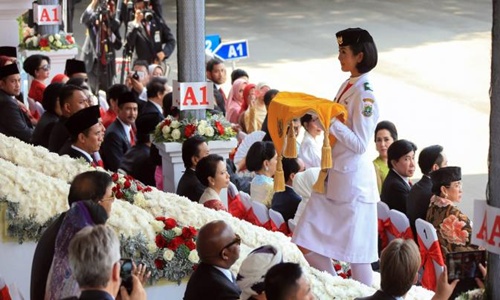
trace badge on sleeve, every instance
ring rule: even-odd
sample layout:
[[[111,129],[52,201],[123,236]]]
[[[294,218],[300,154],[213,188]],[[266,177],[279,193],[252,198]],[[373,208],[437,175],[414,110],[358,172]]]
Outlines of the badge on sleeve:
[[[363,109],[362,114],[366,117],[371,117],[373,113],[373,106],[374,100],[369,98],[364,98],[363,101]]]
[[[156,31],[154,37],[155,44],[156,43],[160,43],[161,41],[160,32],[158,31]]]

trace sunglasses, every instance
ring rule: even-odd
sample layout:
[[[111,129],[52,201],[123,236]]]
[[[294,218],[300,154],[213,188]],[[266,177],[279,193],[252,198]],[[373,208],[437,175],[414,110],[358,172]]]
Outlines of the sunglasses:
[[[44,65],[38,68],[39,70],[41,69],[45,71],[49,71],[51,68],[52,67],[48,64]]]
[[[232,242],[229,243],[220,250],[219,255],[220,256],[222,256],[222,252],[226,249],[236,244],[241,245],[242,239],[241,241],[241,237],[237,234],[235,234],[235,237]]]

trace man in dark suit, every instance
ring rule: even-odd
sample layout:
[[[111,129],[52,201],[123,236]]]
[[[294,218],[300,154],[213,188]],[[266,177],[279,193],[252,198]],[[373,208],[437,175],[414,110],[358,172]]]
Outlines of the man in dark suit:
[[[159,77],[155,77],[150,80],[147,86],[147,96],[148,100],[142,107],[137,118],[137,119],[146,118],[156,121],[156,124],[160,123],[164,119],[163,112],[163,98],[167,93],[167,87],[166,89],[167,79]]]
[[[118,99],[118,112],[117,119],[110,125],[106,131],[104,139],[100,149],[100,153],[106,169],[116,172],[124,155],[135,143],[135,135],[134,130],[132,127],[137,117],[138,105],[132,92],[128,91],[121,94]]]
[[[184,296],[184,300],[211,299],[211,300],[224,299],[228,300],[233,299],[235,300],[240,298],[241,291],[236,282],[235,276],[231,273],[230,268],[236,261],[239,258],[241,239],[228,224],[221,220],[206,223],[199,231],[196,246],[201,262],[189,279]]]
[[[31,272],[31,281],[30,290],[31,300],[44,300],[47,278],[52,262],[54,254],[54,250],[57,236],[66,212],[63,212],[43,233],[37,244],[34,254]],[[89,171],[77,175],[73,180],[70,186],[68,197],[68,202],[69,206],[78,201],[87,200],[92,200],[96,202],[102,199],[105,195],[107,186],[107,182],[111,182],[110,175],[104,172],[96,171]]]
[[[155,186],[155,175],[156,165],[150,158],[151,145],[150,134],[155,128],[157,124],[145,118],[136,121],[137,134],[136,145],[129,149],[124,155],[119,168],[136,179],[145,184],[151,186]]]
[[[99,151],[104,135],[102,131],[104,127],[99,122],[100,117],[99,106],[95,106],[87,107],[77,112],[70,117],[65,124],[70,136],[71,147],[65,152],[62,155],[66,154],[75,159],[82,158],[86,161],[94,166],[103,166],[101,161],[98,160],[93,154]]]
[[[70,135],[65,126],[65,124],[69,117],[78,111],[89,106],[89,100],[82,88],[72,85],[64,85],[61,89],[59,95],[59,103],[62,114],[58,122],[55,123],[50,135],[48,146],[49,151],[59,153],[64,144],[70,139]]]
[[[215,101],[216,101],[214,109],[217,112],[221,112],[224,116],[226,112],[225,106],[227,101],[227,98],[221,86],[226,82],[226,69],[223,61],[217,58],[212,58],[207,62],[206,67],[206,76],[209,81],[213,82],[213,89]]]
[[[116,71],[115,59],[116,55],[115,51],[120,49],[122,46],[121,36],[119,30],[120,24],[115,18],[115,14],[114,7],[99,7],[101,0],[92,0],[87,9],[83,12],[80,22],[87,27],[87,35],[82,50],[90,86],[93,93],[97,95],[100,89],[106,91],[113,84]]]
[[[394,142],[388,149],[388,156],[389,172],[382,186],[381,195],[381,201],[385,202],[389,207],[391,209],[395,209],[405,214],[406,214],[406,204],[411,185],[410,179],[413,175],[415,170],[415,153],[417,149],[416,145],[409,141],[403,139]]]
[[[159,64],[172,55],[175,48],[176,41],[170,29],[163,19],[152,11],[148,9],[144,0],[135,0],[134,6],[135,16],[134,20],[128,23],[128,32],[126,37],[127,41],[127,47],[132,50],[131,52],[135,51],[137,59],[141,60],[145,60],[150,64]]]
[[[9,136],[17,138],[25,142],[30,142],[33,131],[32,125],[27,115],[20,108],[15,97],[19,95],[21,91],[21,79],[17,64],[13,63],[0,68],[0,133]]]
[[[446,157],[443,153],[443,147],[439,145],[433,145],[423,149],[419,155],[418,162],[420,168],[423,175],[421,179],[417,183],[412,186],[408,197],[407,208],[407,213],[415,240],[417,240],[417,235],[415,225],[415,221],[419,218],[425,220],[428,207],[429,207],[430,199],[432,195],[432,182],[430,176],[431,172],[447,166],[447,161]]]
[[[179,181],[178,184],[176,193],[181,196],[184,196],[195,202],[198,202],[205,189],[205,187],[199,180],[196,175],[195,170],[198,161],[209,154],[209,150],[208,145],[203,137],[199,136],[193,136],[182,143],[182,158],[186,169]]]
[[[303,162],[301,167],[297,158],[283,158],[282,160],[283,170],[286,181],[285,191],[279,192],[274,193],[271,208],[276,211],[280,212],[283,217],[285,222],[290,219],[293,219],[297,210],[298,206],[302,199],[293,189],[292,184],[295,174],[304,169]]]
[[[145,300],[147,296],[139,278],[131,272],[133,268],[129,264],[121,266],[120,251],[120,245],[118,237],[111,227],[103,225],[98,225],[91,227],[86,227],[79,231],[73,238],[69,244],[68,251],[68,258],[71,269],[81,291],[80,297],[72,297],[66,299],[93,300],[113,300],[119,293],[122,299]],[[132,290],[130,294],[122,284],[121,272],[129,272],[130,282]]]
[[[407,293],[418,280],[418,272],[421,260],[419,250],[417,246],[413,240],[394,239],[383,251],[380,260],[380,273],[381,281],[380,285],[381,289],[377,291],[371,296],[360,298],[355,298],[355,300],[388,300],[403,299]],[[437,287],[436,292],[431,300],[445,300],[449,298],[458,282],[458,278],[450,284],[448,280],[446,265],[444,270],[437,282]]]

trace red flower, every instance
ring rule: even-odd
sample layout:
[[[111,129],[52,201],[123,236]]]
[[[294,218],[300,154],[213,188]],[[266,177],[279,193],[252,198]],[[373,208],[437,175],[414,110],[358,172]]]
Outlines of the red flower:
[[[165,262],[161,259],[155,259],[154,262],[156,268],[159,269],[163,269],[165,266]]]
[[[335,264],[334,266],[336,272],[337,270],[337,272],[341,270],[342,268],[340,264]]]
[[[195,228],[191,226],[187,227],[182,228],[182,237],[187,240],[193,238],[196,234],[197,232]]]
[[[134,178],[130,175],[125,175],[125,177],[124,175],[125,179],[130,180],[134,180]]]
[[[40,47],[47,47],[49,46],[49,42],[47,38],[41,38],[39,42]]]
[[[131,184],[129,180],[126,180],[124,184],[124,188],[128,189],[129,188],[131,187]]]
[[[350,268],[347,272],[347,276],[350,277],[352,277],[352,272]]]
[[[115,194],[115,197],[118,199],[123,199],[124,195],[120,190],[117,190]]]
[[[167,242],[164,237],[160,234],[158,234],[155,239],[155,243],[158,248],[165,248],[167,246]]]
[[[215,126],[217,129],[219,133],[219,135],[223,135],[225,130],[221,123],[219,121],[215,121]]]
[[[169,242],[171,243],[168,243],[167,248],[173,251],[177,250],[178,247],[183,244],[183,239],[179,236],[174,238]]]
[[[113,173],[111,177],[112,177],[112,181],[114,182],[118,181],[119,177],[120,176],[116,173]]]
[[[149,186],[146,186],[148,187],[144,188],[143,192],[151,192],[152,190],[153,189]]]
[[[162,128],[165,126],[170,126],[171,124],[171,120],[167,118],[167,119],[164,120]]]
[[[137,191],[141,191],[145,188],[140,184],[136,184],[138,185],[135,187],[137,187]]]
[[[168,218],[164,220],[165,227],[164,228],[165,230],[169,230],[175,227],[176,225],[177,227],[177,223],[176,220],[171,218]]]
[[[196,244],[191,240],[189,240],[185,242],[185,244],[189,249],[191,251],[195,249],[196,248]]]
[[[163,222],[167,219],[166,218],[162,216],[159,216],[155,218],[158,222],[159,221]]]
[[[184,132],[186,138],[190,138],[195,132],[197,127],[193,124],[190,124],[186,125]]]
[[[341,274],[337,274],[344,279],[347,279],[347,275],[343,273],[339,273]]]
[[[66,35],[65,40],[66,38],[66,40],[69,44],[73,44],[74,42],[74,40],[72,36],[70,35]]]

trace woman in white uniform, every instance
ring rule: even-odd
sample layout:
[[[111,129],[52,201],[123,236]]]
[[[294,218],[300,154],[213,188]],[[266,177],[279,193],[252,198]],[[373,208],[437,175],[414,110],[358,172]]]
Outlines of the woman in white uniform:
[[[377,65],[377,50],[372,37],[367,31],[359,28],[350,28],[336,33],[339,50],[339,60],[343,71],[350,72],[350,78],[342,84],[334,101],[345,106],[348,112],[348,118],[345,124],[337,120],[333,120],[329,129],[337,141],[332,150],[332,167],[329,171],[326,186],[326,194],[313,193],[294,232],[293,241],[300,246],[312,252],[304,254],[309,263],[318,269],[335,274],[331,260],[332,258],[351,263],[352,278],[370,286],[372,282],[371,262],[377,261],[377,226],[376,203],[379,199],[376,177],[372,162],[367,151],[369,143],[372,139],[379,115],[378,106],[368,79],[368,72]]]

